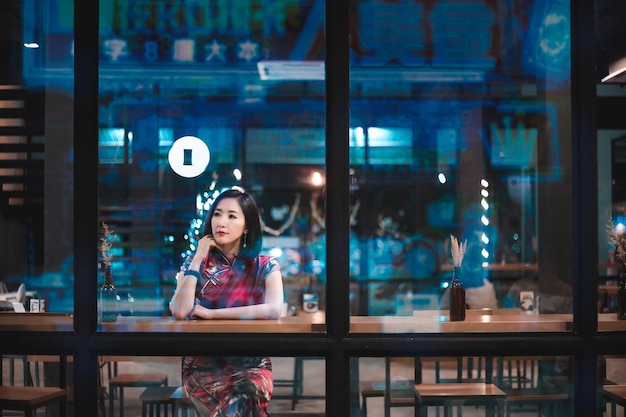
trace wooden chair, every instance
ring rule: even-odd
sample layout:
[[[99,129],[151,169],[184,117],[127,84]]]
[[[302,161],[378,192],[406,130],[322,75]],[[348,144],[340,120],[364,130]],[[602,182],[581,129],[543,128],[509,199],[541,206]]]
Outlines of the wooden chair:
[[[139,397],[142,405],[142,417],[161,417],[161,411],[163,411],[163,417],[167,417],[170,415],[169,411],[173,403],[172,396],[177,388],[166,386],[164,387],[150,387],[145,389]]]
[[[168,375],[163,373],[145,374],[123,373],[111,377],[108,382],[109,384],[109,416],[114,417],[114,399],[117,395],[119,402],[119,417],[124,417],[124,389],[128,388],[145,387],[143,388],[156,387],[164,387],[168,385]]]
[[[293,379],[282,379],[274,380],[274,387],[279,388],[284,387],[291,388],[290,394],[282,394],[274,393],[272,397],[274,399],[291,399],[291,409],[295,410],[298,401],[302,399],[325,399],[325,395],[304,394],[303,384],[304,380],[304,361],[309,360],[319,360],[323,358],[303,357],[296,357],[294,360],[294,366]]]
[[[15,386],[0,386],[0,416],[3,410],[22,411],[26,417],[36,417],[38,409],[52,404],[57,403],[62,411],[61,414],[64,415],[66,395],[66,390],[61,388],[51,387]]]
[[[546,416],[550,417],[558,415],[558,407],[565,408],[570,397],[567,383],[561,379],[547,379],[541,373],[540,358],[529,357],[522,358],[497,358],[497,384],[507,394],[506,409],[506,417],[510,417],[511,413],[520,412],[526,412],[536,410],[537,417]],[[555,358],[548,358],[549,361]]]
[[[181,385],[176,390],[171,396],[172,406],[172,417],[199,417],[199,415],[190,399],[186,396]]]
[[[390,414],[390,408],[404,406],[411,406],[415,404],[414,400],[413,389],[414,384],[421,381],[421,362],[420,358],[412,358],[414,367],[414,379],[391,381],[391,363],[395,359],[387,357],[384,359],[385,365],[385,378],[381,381],[362,381],[358,384],[361,397],[361,417],[367,417],[368,410],[367,403],[369,398],[384,398],[383,402],[386,416]]]

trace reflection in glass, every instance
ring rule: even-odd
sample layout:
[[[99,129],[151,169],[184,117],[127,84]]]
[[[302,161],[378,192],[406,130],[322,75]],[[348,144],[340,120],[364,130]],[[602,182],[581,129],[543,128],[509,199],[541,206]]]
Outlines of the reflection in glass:
[[[62,1],[41,3],[29,0],[3,4],[0,22],[0,35],[4,60],[0,65],[0,146],[0,235],[10,237],[0,259],[0,311],[30,311],[31,307],[41,313],[45,312],[72,313],[74,309],[73,244],[73,70],[73,9]]]
[[[324,4],[316,1],[276,1],[260,6],[253,2],[184,2],[171,7],[158,2],[135,2],[123,0],[100,1],[99,96],[99,220],[108,224],[118,235],[110,265],[119,299],[118,331],[135,317],[170,317],[169,302],[176,287],[176,276],[185,258],[195,250],[206,211],[218,192],[237,186],[249,192],[260,206],[263,235],[263,254],[277,257],[283,274],[287,318],[303,315],[305,322],[314,313],[313,303],[304,303],[304,297],[317,297],[318,314],[325,309],[325,224],[324,49],[318,42],[323,31]],[[99,274],[99,288],[105,279]]]
[[[572,314],[570,230],[571,200],[569,124],[570,108],[569,2],[536,0],[514,9],[500,2],[437,2],[427,7],[419,3],[352,1],[350,136],[351,202],[360,208],[352,219],[350,272],[356,307],[351,310],[355,316],[409,316],[422,309],[432,312],[448,310],[451,273],[450,235],[468,244],[460,274],[469,310],[488,309],[521,309],[520,293],[532,294],[533,310],[542,314]]]

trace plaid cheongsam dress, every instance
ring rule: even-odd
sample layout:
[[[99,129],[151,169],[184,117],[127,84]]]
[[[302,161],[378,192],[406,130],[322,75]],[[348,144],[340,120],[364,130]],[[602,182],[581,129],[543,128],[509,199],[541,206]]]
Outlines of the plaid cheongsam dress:
[[[267,417],[266,409],[272,393],[273,384],[272,365],[269,357],[205,357],[187,356],[183,358],[182,381],[187,393],[202,416],[217,417]],[[260,256],[247,262],[236,259],[231,263],[219,250],[210,253],[201,266],[202,279],[196,286],[196,302],[207,308],[226,308],[264,303],[265,281],[267,276],[280,267],[274,257]],[[185,270],[191,262],[191,256],[183,264],[181,269]]]

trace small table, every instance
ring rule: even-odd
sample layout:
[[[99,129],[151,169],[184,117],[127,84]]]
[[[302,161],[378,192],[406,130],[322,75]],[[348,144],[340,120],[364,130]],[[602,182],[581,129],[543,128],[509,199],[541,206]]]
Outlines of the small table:
[[[65,414],[65,410],[66,390],[61,388],[49,387],[17,386],[0,386],[0,416],[3,410],[10,410],[23,411],[25,416],[29,416],[34,415],[37,409],[54,403],[58,403],[61,409],[61,414]]]
[[[626,409],[626,385],[604,385],[602,388],[602,394],[609,400],[611,407],[611,417],[616,417],[616,405],[620,405]]]
[[[458,402],[462,401],[482,404],[486,404],[486,416],[493,416],[496,408],[498,417],[502,417],[504,413],[506,393],[493,384],[489,383],[436,383],[434,384],[415,384],[415,391],[421,405],[422,415],[427,417],[427,407],[432,406],[444,406],[444,417],[451,417],[452,413],[450,401]]]

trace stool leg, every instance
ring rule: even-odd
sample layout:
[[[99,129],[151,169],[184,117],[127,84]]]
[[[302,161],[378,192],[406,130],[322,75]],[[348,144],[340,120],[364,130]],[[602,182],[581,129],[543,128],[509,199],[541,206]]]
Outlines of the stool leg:
[[[361,413],[362,417],[367,417],[367,399],[368,398],[364,397],[362,399],[362,411]]]
[[[120,387],[119,390],[119,415],[120,417],[124,417],[124,387]]]
[[[114,417],[114,396],[115,388],[116,387],[110,386],[109,391],[110,389],[109,396],[109,417]]]

